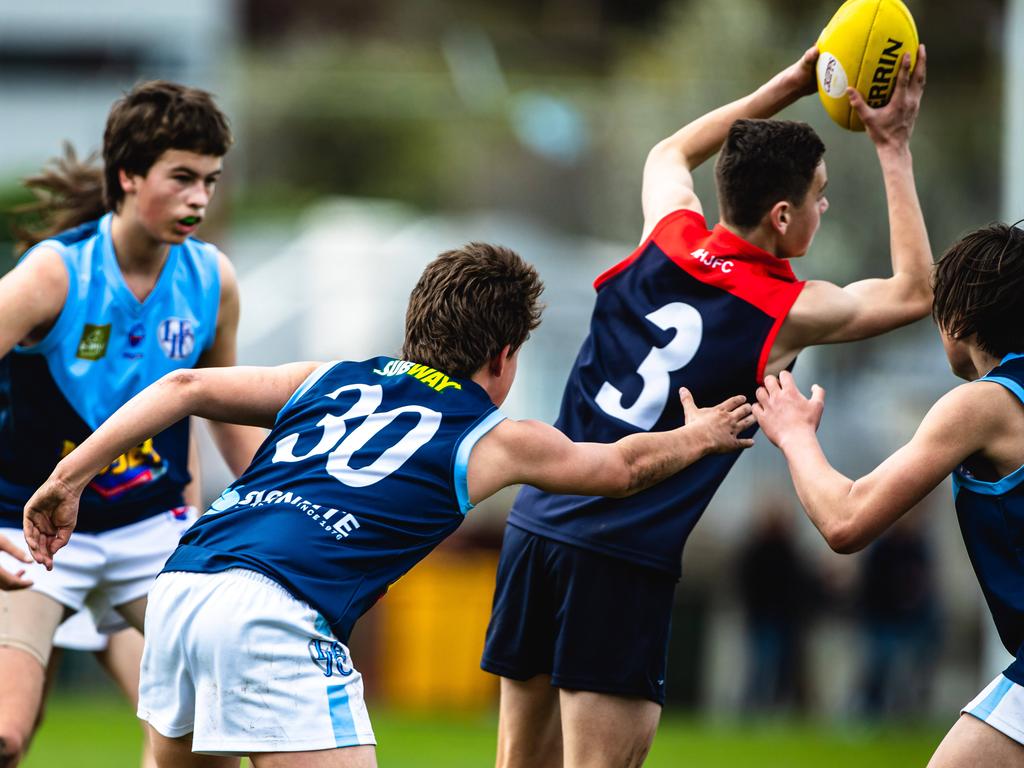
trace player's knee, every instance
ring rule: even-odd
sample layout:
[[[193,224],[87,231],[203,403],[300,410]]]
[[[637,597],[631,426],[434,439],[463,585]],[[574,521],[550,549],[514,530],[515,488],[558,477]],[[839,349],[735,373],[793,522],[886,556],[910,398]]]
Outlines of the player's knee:
[[[0,768],[10,768],[16,765],[28,744],[30,733],[25,733],[23,729],[12,723],[0,721]]]

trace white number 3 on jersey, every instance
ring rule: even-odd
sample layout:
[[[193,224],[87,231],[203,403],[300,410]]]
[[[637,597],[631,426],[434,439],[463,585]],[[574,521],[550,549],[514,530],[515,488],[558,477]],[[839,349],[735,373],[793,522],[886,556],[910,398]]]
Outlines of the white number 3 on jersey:
[[[691,305],[675,301],[647,314],[646,319],[663,330],[676,330],[675,335],[664,347],[653,347],[635,372],[644,380],[642,390],[632,405],[625,407],[622,402],[623,393],[610,382],[604,382],[597,394],[595,401],[604,412],[643,430],[649,430],[657,421],[664,409],[669,396],[670,382],[670,373],[684,367],[692,360],[700,345],[702,337],[702,320],[698,311]]]

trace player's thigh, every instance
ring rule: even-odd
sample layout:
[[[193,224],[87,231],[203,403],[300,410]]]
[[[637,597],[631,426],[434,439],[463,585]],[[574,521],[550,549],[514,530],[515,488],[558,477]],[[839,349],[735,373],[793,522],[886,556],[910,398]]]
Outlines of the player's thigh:
[[[240,758],[236,757],[216,756],[192,753],[192,739],[190,734],[175,738],[170,738],[162,735],[149,726],[147,732],[152,755],[159,768],[237,768],[240,764]]]
[[[662,709],[656,702],[641,698],[562,689],[560,693],[564,759],[566,767],[575,768],[605,766],[619,768],[631,768],[642,765],[649,751],[659,722]]]
[[[561,720],[558,689],[552,687],[549,675],[537,675],[525,681],[501,678],[497,754],[496,765],[500,768],[557,768],[562,765],[562,743]]]
[[[1002,768],[1012,768],[1016,766],[1024,766],[1024,746],[998,730],[973,716],[968,714],[962,714],[943,739],[928,764],[928,768],[979,768],[987,766],[998,766]]]
[[[116,606],[117,611],[131,627],[143,633],[144,628],[145,616],[148,600],[148,596],[142,596],[124,604]]]
[[[325,750],[300,752],[254,753],[249,756],[254,768],[376,768],[377,764],[374,745],[363,745]]]
[[[144,645],[143,635],[133,627],[115,633],[109,636],[107,647],[95,654],[100,663],[133,705],[137,706],[141,662]]]

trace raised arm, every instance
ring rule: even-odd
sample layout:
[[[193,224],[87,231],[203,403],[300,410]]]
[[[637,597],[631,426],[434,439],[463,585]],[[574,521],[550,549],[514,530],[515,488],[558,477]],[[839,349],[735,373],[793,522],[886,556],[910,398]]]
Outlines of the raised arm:
[[[785,362],[801,349],[814,344],[842,342],[871,337],[918,320],[930,312],[932,300],[931,282],[932,254],[916,190],[910,146],[910,139],[919,109],[926,78],[926,58],[923,44],[919,50],[916,66],[911,73],[909,53],[902,61],[893,95],[888,105],[879,109],[871,109],[856,90],[848,89],[848,94],[874,144],[882,172],[887,199],[892,267],[892,277],[864,280],[842,287],[823,281],[809,281],[792,309],[773,346],[769,369],[782,367],[771,363],[779,361]]]
[[[796,491],[808,516],[833,550],[842,553],[858,552],[925,497],[968,457],[984,449],[1006,429],[1007,394],[997,383],[979,382],[960,386],[940,399],[927,414],[912,439],[867,475],[854,481],[832,468],[817,439],[816,429],[824,407],[824,391],[815,385],[810,399],[803,397],[790,373],[784,371],[778,379],[770,375],[758,392],[754,412],[765,435],[784,453]]]
[[[221,288],[220,304],[215,338],[212,344],[204,353],[198,363],[199,367],[227,367],[236,365],[236,351],[237,331],[240,314],[240,302],[237,281],[234,270],[227,257],[221,254],[219,263]],[[212,439],[233,474],[237,476],[246,468],[265,437],[267,432],[254,427],[216,421],[210,421],[209,426]]]
[[[702,213],[701,204],[694,191],[692,171],[717,152],[727,136],[729,129],[738,118],[768,118],[803,96],[815,92],[814,66],[818,56],[817,47],[812,47],[805,52],[798,61],[777,74],[751,94],[716,109],[698,118],[656,145],[649,153],[643,172],[642,200],[644,219],[643,242],[662,218],[673,210],[686,209]]]
[[[272,426],[277,414],[317,364],[305,362],[271,368],[243,367],[232,368],[182,369],[168,374],[127,402],[79,446],[56,465],[50,476],[26,504],[24,523],[25,535],[34,559],[52,569],[52,556],[67,542],[77,520],[78,500],[83,490],[95,475],[130,448],[155,435],[188,415],[195,415],[218,421],[264,427]]]
[[[468,479],[470,500],[476,503],[508,485],[524,483],[555,493],[618,497],[631,495],[660,482],[706,455],[737,450],[753,445],[753,440],[737,438],[738,434],[754,424],[751,409],[742,396],[734,397],[714,407],[699,409],[686,389],[679,391],[686,419],[685,426],[673,430],[630,435],[612,443],[575,443],[554,427],[535,421],[504,421],[483,438],[470,456]]]

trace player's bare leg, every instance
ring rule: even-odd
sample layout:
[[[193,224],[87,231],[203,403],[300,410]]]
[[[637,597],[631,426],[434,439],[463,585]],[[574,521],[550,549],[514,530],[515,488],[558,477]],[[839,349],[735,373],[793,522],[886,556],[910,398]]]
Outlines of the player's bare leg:
[[[47,596],[37,592],[23,590],[19,591],[0,591],[0,680],[4,681],[0,693],[0,768],[12,768],[18,764],[27,748],[35,727],[45,685],[45,662],[51,650],[53,634],[65,614],[65,607]]]
[[[653,741],[662,709],[657,703],[646,699],[560,689],[565,765],[569,768],[634,768],[643,764]]]
[[[1016,766],[1024,766],[1024,746],[989,725],[970,715],[962,714],[941,742],[928,764],[928,768],[985,768],[989,766],[999,766],[999,768],[1012,768]]]
[[[192,752],[192,733],[176,738],[165,737],[149,726],[148,730],[151,749],[153,755],[159,768],[237,768],[240,764],[240,758],[197,754]]]
[[[563,764],[562,729],[558,689],[552,687],[549,675],[538,675],[526,681],[518,681],[502,677],[501,681],[497,755],[497,768],[560,768]]]
[[[140,632],[144,632],[144,624],[147,601],[148,597],[144,596],[130,602],[117,606],[116,609],[126,621],[130,625]]]
[[[122,691],[132,706],[133,712],[137,709],[141,660],[144,643],[143,636],[136,630],[129,628],[110,635],[106,649],[95,653],[96,658]],[[144,727],[141,768],[157,768],[149,740],[146,736]]]
[[[254,768],[376,768],[375,746],[366,745],[316,751],[294,752],[262,753],[249,755]]]

